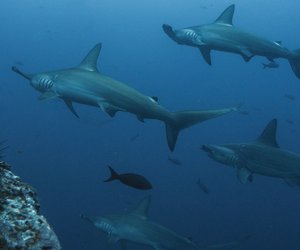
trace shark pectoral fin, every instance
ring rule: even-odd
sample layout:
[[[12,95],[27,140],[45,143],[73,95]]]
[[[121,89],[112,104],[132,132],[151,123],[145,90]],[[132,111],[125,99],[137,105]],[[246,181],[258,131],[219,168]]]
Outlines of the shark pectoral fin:
[[[144,118],[140,115],[138,115],[136,116],[138,120],[144,123]]]
[[[52,99],[60,96],[57,96],[59,95],[54,92],[48,91],[43,93],[37,98],[40,100],[47,100]]]
[[[105,102],[99,102],[98,104],[102,111],[106,113],[111,117],[114,117],[117,112],[118,111],[120,110],[111,105]]]
[[[67,106],[70,111],[78,118],[80,118],[73,106],[72,101],[65,99],[63,99],[63,100]]]
[[[202,55],[207,64],[211,65],[212,64],[211,61],[211,53],[210,55],[211,50],[206,46],[200,46],[199,48]]]
[[[251,172],[248,169],[244,168],[239,168],[237,171],[237,176],[240,182],[244,184],[248,181],[252,182],[253,179],[252,176]]]
[[[300,178],[286,178],[285,181],[290,187],[300,186]]]
[[[120,239],[118,235],[112,234],[108,234],[108,241],[109,245],[113,245],[117,243]]]
[[[249,62],[252,58],[254,55],[255,54],[251,53],[248,49],[241,49],[240,53],[242,56],[245,62]]]

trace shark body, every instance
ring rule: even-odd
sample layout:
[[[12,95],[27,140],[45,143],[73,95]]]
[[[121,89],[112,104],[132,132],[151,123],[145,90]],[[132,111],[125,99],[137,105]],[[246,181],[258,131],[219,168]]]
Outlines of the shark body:
[[[277,58],[283,58],[288,60],[296,76],[300,79],[300,49],[293,51],[287,49],[278,41],[271,41],[267,39],[245,31],[234,26],[232,22],[235,8],[235,5],[230,5],[213,23],[200,25],[196,26],[175,30],[168,24],[163,24],[163,29],[169,37],[179,44],[191,46],[200,49],[203,57],[208,64],[211,65],[211,50],[213,50],[229,52],[241,55],[247,63],[254,56],[261,56],[265,57],[272,62]]]
[[[290,184],[300,186],[300,155],[286,150],[281,149],[278,145],[276,140],[277,120],[273,118],[268,124],[260,136],[254,142],[217,145],[203,145],[202,148],[211,158],[223,164],[231,166],[236,169],[238,179],[243,183],[254,180],[252,174],[257,174],[271,177],[282,178]]]
[[[101,48],[101,44],[97,44],[88,54],[78,67],[35,74],[28,74],[21,71],[16,67],[12,67],[12,70],[29,80],[31,85],[38,91],[41,92],[40,100],[50,99],[58,97],[63,100],[69,109],[75,116],[79,117],[73,106],[73,102],[92,106],[99,107],[105,112],[113,118],[118,111],[128,112],[134,114],[142,122],[146,119],[156,119],[164,122],[166,126],[167,141],[170,149],[174,150],[178,135],[181,130],[206,120],[214,118],[236,110],[236,107],[222,109],[193,111],[191,110],[175,112],[171,112],[159,104],[156,97],[147,96],[121,82],[100,73],[97,68],[97,61]]]
[[[126,250],[126,241],[137,243],[151,247],[156,250],[210,250],[208,249],[223,250],[236,249],[243,241],[247,240],[248,236],[240,240],[231,242],[203,247],[198,246],[188,238],[182,236],[168,228],[147,218],[151,199],[150,195],[142,200],[136,208],[131,212],[127,214],[114,214],[93,218],[82,215],[82,218],[87,220],[103,232],[107,233],[108,237],[109,243],[113,245],[119,241],[123,250]]]
[[[125,214],[114,214],[101,217],[96,217],[92,219],[88,217],[84,216],[83,217],[91,222],[99,229],[107,233],[109,238],[108,239],[110,243],[116,243],[123,240],[123,245],[125,245],[124,240],[149,246],[157,250],[164,250],[168,249],[177,250],[198,250],[199,248],[192,241],[157,223],[148,219],[148,211],[151,198],[148,196],[142,200],[138,206],[131,213]]]

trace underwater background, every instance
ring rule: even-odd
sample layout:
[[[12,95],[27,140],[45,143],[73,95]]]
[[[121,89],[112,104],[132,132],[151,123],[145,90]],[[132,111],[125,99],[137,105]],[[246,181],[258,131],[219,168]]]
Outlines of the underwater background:
[[[247,142],[255,139],[271,119],[278,118],[278,141],[282,148],[300,153],[300,94],[300,82],[294,75],[287,61],[282,59],[276,61],[281,65],[278,69],[262,69],[262,62],[266,62],[265,58],[255,57],[247,64],[237,55],[212,51],[213,66],[208,67],[197,49],[178,45],[169,39],[161,28],[163,23],[170,23],[174,27],[179,28],[212,22],[229,4],[236,4],[234,24],[242,29],[275,41],[281,40],[284,46],[290,49],[300,48],[299,15],[300,3],[294,0],[211,1],[207,0],[84,0],[1,0],[0,5],[1,58],[0,105],[1,139],[6,139],[9,146],[4,159],[13,166],[13,171],[37,190],[41,206],[41,213],[45,215],[57,234],[64,249],[81,250],[108,249],[107,236],[80,218],[80,214],[101,215],[109,213],[123,213],[131,210],[145,195],[152,195],[150,218],[193,240],[201,246],[237,240],[251,234],[251,239],[244,243],[242,249],[300,249],[300,188],[290,188],[283,180],[255,175],[253,183],[242,184],[237,180],[235,170],[210,159],[201,149],[201,144],[217,144],[235,142]],[[78,104],[74,105],[81,119],[76,118],[65,106],[61,100],[39,101],[37,92],[23,79],[10,70],[11,66],[16,65],[26,72],[39,72],[71,67],[79,64],[89,50],[98,42],[103,42],[99,63],[101,72],[123,82],[149,96],[158,96],[160,104],[171,110],[222,108],[242,103],[242,111],[211,120],[183,131],[180,135],[174,152],[170,153],[166,142],[164,125],[160,122],[151,120],[141,123],[131,113],[118,113],[113,120],[99,109]],[[147,176],[154,188],[146,192],[129,188],[117,182],[107,183],[102,182],[109,176],[108,163],[121,173],[134,172]],[[199,178],[209,189],[209,195],[202,192],[197,184]],[[168,156],[180,159],[182,166],[177,166],[168,161]],[[149,249],[132,244],[130,249]]]

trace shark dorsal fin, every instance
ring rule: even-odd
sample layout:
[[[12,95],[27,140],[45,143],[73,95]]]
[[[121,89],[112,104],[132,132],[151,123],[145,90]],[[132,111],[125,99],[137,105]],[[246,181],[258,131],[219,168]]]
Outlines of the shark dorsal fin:
[[[148,212],[151,200],[151,196],[146,196],[148,197],[145,197],[131,213],[132,214],[136,215],[137,216],[138,216],[143,219],[147,219],[148,217]]]
[[[277,144],[276,137],[277,123],[277,119],[272,119],[265,128],[262,133],[257,139],[256,141],[259,143],[267,145],[273,147],[279,148],[279,145]]]
[[[100,42],[93,47],[82,61],[77,68],[78,68],[89,71],[98,71],[97,66],[97,62],[100,52],[102,45]]]
[[[220,16],[216,19],[214,23],[228,25],[233,25],[232,22],[233,17],[235,8],[235,5],[233,4],[231,5],[224,10]]]

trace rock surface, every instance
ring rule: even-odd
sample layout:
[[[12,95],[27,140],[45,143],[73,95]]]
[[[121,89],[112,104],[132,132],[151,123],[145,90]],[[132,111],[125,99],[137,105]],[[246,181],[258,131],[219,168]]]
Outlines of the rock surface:
[[[18,177],[13,174],[9,165],[2,161],[0,161],[0,250],[58,250],[62,249],[56,235],[47,222],[44,216],[39,214],[39,205],[35,191],[31,186],[25,183]]]

